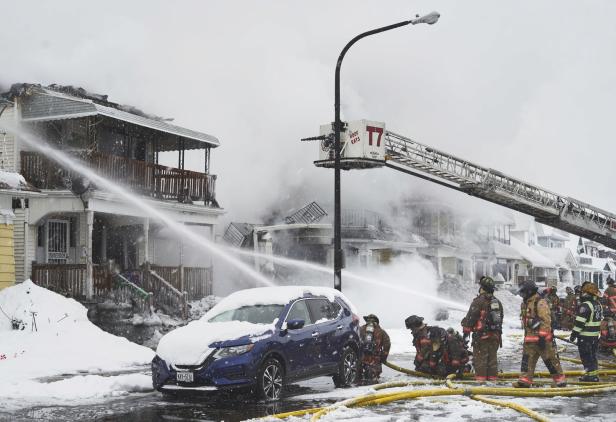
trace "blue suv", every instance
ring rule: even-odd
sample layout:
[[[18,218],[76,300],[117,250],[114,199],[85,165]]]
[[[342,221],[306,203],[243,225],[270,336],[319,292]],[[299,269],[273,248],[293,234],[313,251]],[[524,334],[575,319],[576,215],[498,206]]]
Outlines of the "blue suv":
[[[280,398],[284,385],[293,381],[321,376],[332,376],[336,387],[345,387],[355,382],[358,373],[359,355],[359,319],[351,303],[337,290],[319,287],[282,286],[248,289],[233,293],[219,303],[200,319],[169,333],[162,338],[152,363],[152,378],[154,388],[164,393],[175,394],[186,392],[212,392],[242,389],[250,389],[259,399],[274,400]]]

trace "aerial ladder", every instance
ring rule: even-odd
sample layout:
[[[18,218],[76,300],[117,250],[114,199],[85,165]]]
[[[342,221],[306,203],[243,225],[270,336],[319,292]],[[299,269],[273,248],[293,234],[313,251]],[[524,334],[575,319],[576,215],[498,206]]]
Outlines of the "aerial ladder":
[[[341,134],[341,168],[346,170],[364,168],[387,167],[482,199],[532,216],[538,222],[597,242],[616,250],[616,215],[576,199],[558,194],[504,174],[499,171],[481,166],[385,129],[385,123],[364,120],[344,123],[344,130]],[[334,142],[331,125],[321,125],[321,136],[304,139],[320,141],[320,157],[314,164],[320,167],[334,167],[333,148]]]

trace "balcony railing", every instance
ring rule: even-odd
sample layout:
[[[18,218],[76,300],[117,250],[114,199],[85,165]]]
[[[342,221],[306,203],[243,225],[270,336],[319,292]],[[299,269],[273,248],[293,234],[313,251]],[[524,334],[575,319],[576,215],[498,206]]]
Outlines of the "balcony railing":
[[[77,153],[71,154],[84,162],[95,172],[101,176],[120,183],[138,193],[160,199],[184,201],[204,201],[205,205],[218,207],[215,197],[215,188],[216,176],[202,173],[179,169],[118,156],[104,154],[97,152]],[[28,182],[40,189],[67,189],[73,177],[73,171],[61,167],[52,160],[38,153],[29,151],[21,151],[21,173]]]
[[[99,302],[110,299],[117,302],[132,303],[140,311],[150,310],[150,305],[157,309],[161,309],[168,313],[181,315],[185,319],[188,313],[188,301],[199,300],[208,295],[212,295],[213,274],[212,267],[186,267],[182,266],[174,267],[155,266],[148,263],[139,269],[118,275],[113,273],[108,265],[93,265],[93,300]],[[37,284],[52,290],[60,294],[67,295],[81,301],[85,301],[87,288],[86,282],[87,272],[86,264],[50,264],[32,263],[32,280]]]

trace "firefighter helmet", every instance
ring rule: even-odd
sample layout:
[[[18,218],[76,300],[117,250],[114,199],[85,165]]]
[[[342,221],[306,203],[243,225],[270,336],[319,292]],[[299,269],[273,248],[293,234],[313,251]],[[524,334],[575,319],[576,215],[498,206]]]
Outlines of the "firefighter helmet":
[[[572,287],[566,287],[566,293],[568,294],[572,294],[574,293],[573,289],[570,288]]]
[[[371,321],[373,321],[379,324],[379,319],[376,315],[372,314],[370,314],[363,317],[366,323],[368,323]]]
[[[608,278],[606,281],[607,284],[609,285],[613,285],[615,284],[615,280],[613,278],[609,277]]]
[[[575,294],[579,294],[581,290],[581,286],[580,285],[576,285],[575,287],[574,285],[574,292]]]
[[[423,323],[423,317],[420,317],[416,315],[412,315],[405,319],[405,325],[407,329],[412,329],[421,327]]]
[[[600,295],[597,285],[593,283],[588,282],[583,285],[581,289],[581,293],[587,295],[592,295],[597,297],[601,296]]]
[[[495,289],[495,286],[494,281],[491,277],[483,276],[479,279],[479,284],[482,289],[489,293],[493,293]]]
[[[518,294],[524,298],[528,298],[538,291],[538,288],[534,281],[525,281],[520,287],[518,291]]]
[[[447,331],[439,327],[435,326],[429,328],[428,332],[428,336],[431,340],[436,341],[438,340],[441,344],[446,343],[447,339]]]

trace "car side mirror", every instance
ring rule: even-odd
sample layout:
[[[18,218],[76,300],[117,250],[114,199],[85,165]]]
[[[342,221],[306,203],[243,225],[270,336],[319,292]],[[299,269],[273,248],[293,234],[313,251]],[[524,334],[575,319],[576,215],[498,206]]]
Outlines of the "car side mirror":
[[[286,322],[287,328],[287,329],[292,330],[300,329],[305,325],[305,321],[303,320],[298,319],[294,320],[290,320]]]

